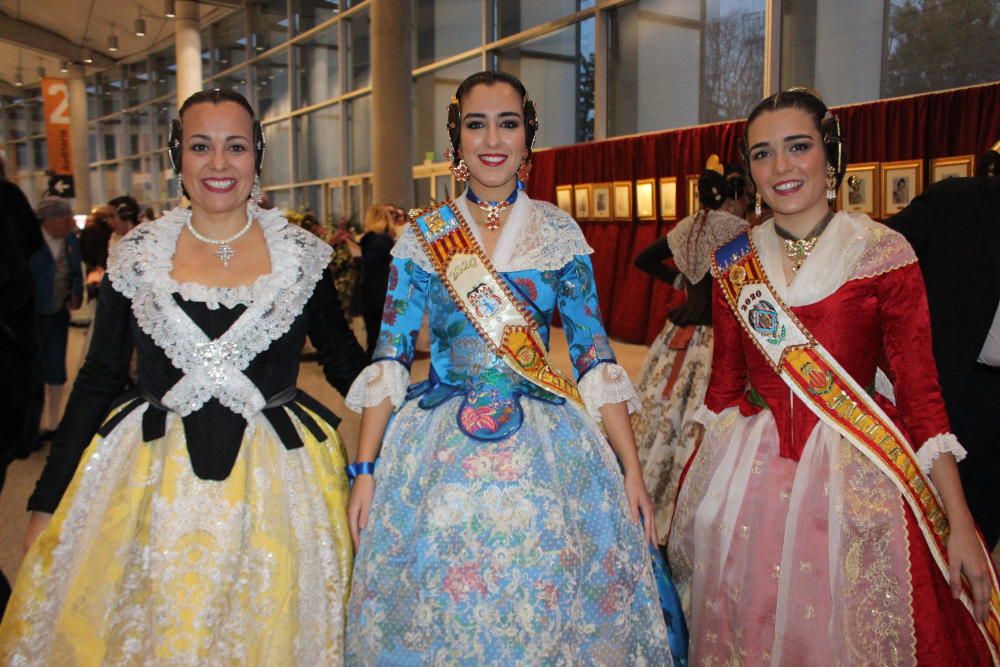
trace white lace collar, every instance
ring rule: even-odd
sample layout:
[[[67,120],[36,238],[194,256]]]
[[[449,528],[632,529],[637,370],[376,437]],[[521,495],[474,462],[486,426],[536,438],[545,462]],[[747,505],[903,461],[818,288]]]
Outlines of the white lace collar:
[[[252,285],[241,288],[186,287],[169,277],[178,237],[191,212],[184,209],[175,209],[156,221],[144,223],[130,232],[112,252],[108,264],[108,275],[114,288],[132,301],[132,311],[138,325],[185,375],[160,399],[165,405],[183,416],[197,410],[209,399],[215,397],[225,406],[249,420],[265,406],[265,399],[244,372],[254,358],[287,332],[303,310],[330,260],[332,249],[313,235],[286,222],[277,211],[260,211],[256,217],[266,237],[273,271],[261,277]],[[210,307],[226,304],[226,299],[250,298],[247,308],[220,338],[210,339],[176,302],[172,294],[185,290],[196,296],[204,296]]]
[[[710,270],[712,256],[716,248],[731,239],[748,226],[744,220],[724,211],[710,211],[702,222],[702,213],[698,212],[683,219],[667,234],[667,240],[677,267],[692,284],[700,282]]]
[[[191,215],[190,209],[177,207],[155,221],[143,223],[135,228],[112,250],[109,259],[109,277],[117,290],[126,296],[132,297],[139,281],[149,280],[171,293],[178,293],[184,300],[203,302],[211,309],[241,305],[247,306],[274,290],[279,285],[288,285],[295,278],[297,261],[301,251],[294,237],[301,234],[311,237],[308,233],[290,224],[277,209],[255,211],[255,219],[261,227],[267,243],[272,272],[259,276],[253,284],[234,287],[214,287],[191,282],[177,281],[170,275],[173,269],[173,258],[179,236]],[[317,247],[326,245],[319,241]]]
[[[832,218],[828,227],[819,238],[813,251],[789,284],[785,282],[782,264],[782,240],[775,231],[773,218],[751,230],[752,239],[777,294],[790,306],[801,306],[815,303],[833,294],[847,281],[875,276],[916,261],[915,254],[903,236],[863,214],[840,211]]]
[[[530,270],[548,271],[561,269],[572,260],[574,256],[593,253],[577,223],[571,217],[549,202],[531,200],[522,190],[509,213],[490,259],[495,269],[500,272],[512,272]],[[392,251],[392,256],[413,260],[425,271],[434,272],[411,228],[407,227]],[[481,241],[481,233],[477,225],[472,222],[470,205],[464,193],[453,201],[460,214],[465,218],[477,239]]]

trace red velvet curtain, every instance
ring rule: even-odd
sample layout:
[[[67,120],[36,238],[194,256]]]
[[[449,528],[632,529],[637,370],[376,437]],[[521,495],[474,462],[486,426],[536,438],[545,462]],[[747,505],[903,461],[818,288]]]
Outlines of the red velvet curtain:
[[[980,155],[1000,138],[1000,82],[995,84],[836,108],[845,136],[849,163],[933,158],[971,154]],[[686,175],[698,174],[710,154],[718,154],[723,162],[738,160],[738,142],[743,133],[744,121],[737,121],[536,151],[528,192],[532,198],[555,202],[555,186],[677,176],[678,219],[688,215]],[[668,311],[682,300],[681,294],[632,267],[633,258],[647,245],[668,231],[676,222],[636,221],[579,222],[587,239],[596,252],[592,256],[605,323],[612,338],[648,344],[662,328]]]

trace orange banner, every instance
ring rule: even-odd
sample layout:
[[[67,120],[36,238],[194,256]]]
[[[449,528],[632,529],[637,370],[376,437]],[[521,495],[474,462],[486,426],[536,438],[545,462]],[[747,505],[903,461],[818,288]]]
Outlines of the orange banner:
[[[72,175],[72,154],[68,83],[65,79],[53,78],[42,78],[42,84],[43,106],[48,154],[48,160],[49,170],[56,175]]]

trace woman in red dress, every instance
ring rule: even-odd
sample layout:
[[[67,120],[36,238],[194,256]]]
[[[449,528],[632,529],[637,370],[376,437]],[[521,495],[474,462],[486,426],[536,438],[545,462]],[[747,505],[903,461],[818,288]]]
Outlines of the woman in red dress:
[[[988,634],[996,646],[996,582],[964,498],[955,463],[965,452],[950,431],[934,365],[925,292],[915,255],[903,237],[864,215],[831,211],[845,163],[837,121],[813,92],[795,88],[764,100],[748,118],[746,155],[757,191],[775,213],[773,219],[740,236],[759,262],[777,305],[761,301],[757,318],[737,319],[720,287],[727,255],[720,250],[713,265],[715,342],[710,385],[699,418],[705,426],[703,441],[682,482],[668,546],[675,577],[687,604],[692,664],[855,665],[981,665],[993,662]],[[803,332],[834,359],[834,367],[872,394],[880,363],[888,381],[875,401],[916,452],[913,459],[935,487],[951,528],[939,561],[949,563],[946,575],[933,557],[916,515],[888,473],[807,404],[808,394],[786,385],[782,341],[790,332]],[[751,336],[769,328],[775,331],[762,339]],[[778,357],[768,357],[769,344],[777,347]],[[964,601],[957,599],[966,577]]]

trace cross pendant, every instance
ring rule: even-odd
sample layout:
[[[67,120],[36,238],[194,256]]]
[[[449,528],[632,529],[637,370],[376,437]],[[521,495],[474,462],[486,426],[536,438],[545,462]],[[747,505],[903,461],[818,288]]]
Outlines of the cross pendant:
[[[234,256],[234,252],[231,246],[227,244],[222,244],[216,251],[216,255],[221,261],[227,269],[230,259]]]

